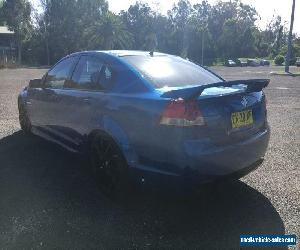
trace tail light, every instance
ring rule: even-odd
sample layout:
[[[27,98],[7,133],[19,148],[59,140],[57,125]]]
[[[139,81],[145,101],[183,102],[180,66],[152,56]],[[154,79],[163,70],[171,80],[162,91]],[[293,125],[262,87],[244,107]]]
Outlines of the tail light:
[[[169,103],[164,111],[161,116],[160,124],[164,125],[175,126],[184,127],[197,126],[201,126],[205,125],[205,122],[202,114],[197,104],[197,101],[195,100],[190,101],[186,101],[182,99],[177,99],[172,101]]]

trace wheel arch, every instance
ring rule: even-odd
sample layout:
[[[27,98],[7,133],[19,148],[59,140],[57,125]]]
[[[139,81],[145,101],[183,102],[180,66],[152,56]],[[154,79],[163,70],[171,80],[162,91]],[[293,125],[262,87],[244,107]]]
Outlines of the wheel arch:
[[[94,138],[98,135],[105,136],[111,140],[115,144],[122,155],[128,166],[130,166],[134,165],[137,161],[137,157],[132,148],[129,144],[129,141],[125,139],[121,136],[116,133],[111,133],[113,132],[100,128],[99,128],[92,130],[88,135],[87,140],[88,138],[88,145],[90,146]]]
[[[23,95],[19,94],[17,100],[18,106],[19,108],[22,103],[24,106],[24,101],[22,96]]]
[[[20,104],[21,104],[25,106],[25,100],[27,96],[27,87],[25,87],[19,94],[17,99],[18,101],[18,108]]]

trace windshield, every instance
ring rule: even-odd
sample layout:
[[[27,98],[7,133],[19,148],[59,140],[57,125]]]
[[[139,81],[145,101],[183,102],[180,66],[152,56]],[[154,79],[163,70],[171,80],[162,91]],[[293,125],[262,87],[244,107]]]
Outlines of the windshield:
[[[124,56],[123,58],[130,64],[134,67],[148,80],[157,88],[167,87],[181,87],[191,85],[200,85],[213,83],[222,81],[215,75],[201,67],[193,63],[183,59],[179,57],[171,56]]]

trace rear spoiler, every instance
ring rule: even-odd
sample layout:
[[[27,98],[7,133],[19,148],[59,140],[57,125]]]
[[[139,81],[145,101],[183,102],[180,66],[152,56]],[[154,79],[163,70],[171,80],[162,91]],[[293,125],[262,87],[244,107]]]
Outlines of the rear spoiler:
[[[208,88],[215,87],[231,87],[235,85],[239,85],[242,84],[247,86],[245,93],[255,92],[259,92],[260,91],[264,88],[268,86],[270,79],[251,79],[247,80],[243,80],[225,81],[209,84],[192,87],[190,87],[179,89],[168,91],[162,94],[161,97],[174,99],[181,98],[187,100],[195,99],[202,94],[203,91]]]

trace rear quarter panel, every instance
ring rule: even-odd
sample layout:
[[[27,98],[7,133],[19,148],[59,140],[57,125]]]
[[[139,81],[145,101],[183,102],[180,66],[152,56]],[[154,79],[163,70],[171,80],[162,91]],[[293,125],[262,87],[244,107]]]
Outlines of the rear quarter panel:
[[[161,114],[169,100],[164,100],[154,93],[146,93],[142,94],[114,94],[106,95],[102,100],[102,104],[96,104],[100,98],[95,98],[95,106],[97,111],[93,114],[96,116],[92,119],[94,122],[94,127],[98,127],[103,130],[109,133],[129,155],[126,159],[130,158],[129,163],[135,164],[144,159],[153,159],[158,162],[168,162],[168,158],[174,158],[174,155],[180,155],[179,144],[183,134],[182,128],[168,128],[162,127],[159,123]]]

